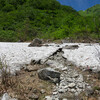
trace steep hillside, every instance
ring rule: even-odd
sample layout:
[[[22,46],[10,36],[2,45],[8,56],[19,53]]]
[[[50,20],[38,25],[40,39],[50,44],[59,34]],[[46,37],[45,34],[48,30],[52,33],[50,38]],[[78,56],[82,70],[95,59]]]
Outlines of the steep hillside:
[[[97,25],[95,28],[95,24],[92,17],[85,17],[85,18],[81,16],[72,8],[68,6],[61,5],[58,1],[54,0],[0,0],[0,37],[0,41],[16,41],[21,40],[25,41],[30,40],[36,37],[48,39],[48,38],[51,39],[55,40],[56,39],[60,39],[64,38],[69,37],[77,39],[80,37],[84,37],[84,38],[89,35],[89,36],[91,35],[93,37],[97,37],[96,34],[94,34],[96,31],[99,32],[99,22],[97,18],[96,21]],[[85,34],[87,35],[84,35]]]
[[[100,4],[98,4],[92,7],[87,9],[88,10],[82,11],[82,10],[78,12],[83,16],[100,16]]]

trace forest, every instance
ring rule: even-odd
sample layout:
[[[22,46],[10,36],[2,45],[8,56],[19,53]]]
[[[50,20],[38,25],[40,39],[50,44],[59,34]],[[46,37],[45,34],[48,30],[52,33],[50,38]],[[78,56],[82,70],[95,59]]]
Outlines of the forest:
[[[74,40],[83,39],[88,39],[99,40],[100,42],[100,15],[96,15],[96,14],[88,16],[84,16],[79,12],[78,12],[71,7],[69,6],[61,5],[58,1],[54,0],[0,0],[0,41],[3,42],[7,41],[11,42],[15,42],[20,40],[23,41],[29,41],[36,37],[44,39],[48,39],[55,40],[61,39],[70,38]]]

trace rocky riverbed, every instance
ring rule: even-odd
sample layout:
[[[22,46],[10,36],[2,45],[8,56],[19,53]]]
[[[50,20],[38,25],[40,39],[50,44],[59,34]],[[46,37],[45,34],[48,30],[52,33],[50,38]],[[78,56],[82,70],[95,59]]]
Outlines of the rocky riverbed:
[[[23,80],[22,85],[26,87],[26,91],[25,91],[21,94],[26,95],[24,99],[19,98],[18,93],[17,96],[12,96],[9,88],[6,92],[8,93],[9,92],[12,97],[17,99],[20,100],[32,100],[30,99],[37,100],[85,100],[89,99],[90,100],[99,100],[100,90],[99,91],[100,85],[99,77],[100,65],[100,50],[100,45],[98,44],[89,44],[75,43],[55,44],[54,43],[48,44],[44,44],[43,46],[39,47],[28,47],[29,43],[0,43],[0,53],[1,61],[5,62],[6,60],[6,63],[12,74],[17,75],[19,79],[19,82]],[[37,93],[31,92],[34,90],[35,86],[36,84],[36,89]],[[44,82],[43,81],[48,82],[44,84],[47,86],[45,87],[43,86]],[[30,90],[30,92],[29,93],[25,93],[25,92]],[[5,95],[4,95],[1,100],[5,100],[7,99],[3,99]],[[41,83],[43,88],[40,89],[41,85]],[[28,77],[24,79],[24,76]],[[18,90],[14,89],[16,90],[16,94]],[[49,87],[48,88],[48,89],[45,88]],[[1,92],[4,93],[4,92],[5,91]]]

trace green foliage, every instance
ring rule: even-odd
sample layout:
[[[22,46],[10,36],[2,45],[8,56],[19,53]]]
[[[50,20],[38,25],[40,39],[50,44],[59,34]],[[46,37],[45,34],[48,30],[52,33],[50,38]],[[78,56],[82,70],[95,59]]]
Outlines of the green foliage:
[[[0,30],[0,39],[1,43],[3,41],[7,42],[6,41],[12,42],[15,41],[17,41],[16,34],[14,31],[6,31],[2,30],[1,32]]]
[[[10,4],[6,5],[1,9],[5,12],[9,12],[14,10],[14,6]]]
[[[83,10],[79,11],[79,13],[80,15],[85,16],[100,16],[100,4],[98,4],[92,7],[87,9],[88,10],[82,11]]]
[[[0,0],[0,8],[1,6],[0,13],[0,41],[15,41],[20,40],[25,41],[30,40],[36,37],[49,39],[60,39],[68,37],[78,38],[79,37],[84,37],[85,33],[92,37],[100,37],[99,32],[100,34],[100,25],[99,16],[97,17],[84,17],[82,16],[72,8],[68,6],[61,5],[58,1],[54,0]]]

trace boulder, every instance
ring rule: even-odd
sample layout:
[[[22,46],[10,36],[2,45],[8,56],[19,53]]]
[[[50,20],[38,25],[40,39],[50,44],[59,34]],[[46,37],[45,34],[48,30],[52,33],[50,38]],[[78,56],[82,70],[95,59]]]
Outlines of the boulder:
[[[63,48],[66,49],[78,49],[80,47],[77,45],[67,45]]]
[[[27,46],[32,47],[38,46],[39,48],[42,44],[42,40],[37,38],[36,39],[32,39],[34,40]]]
[[[54,83],[59,83],[60,81],[60,73],[56,71],[51,68],[44,68],[39,70],[38,71],[38,77],[43,80],[50,80]]]

